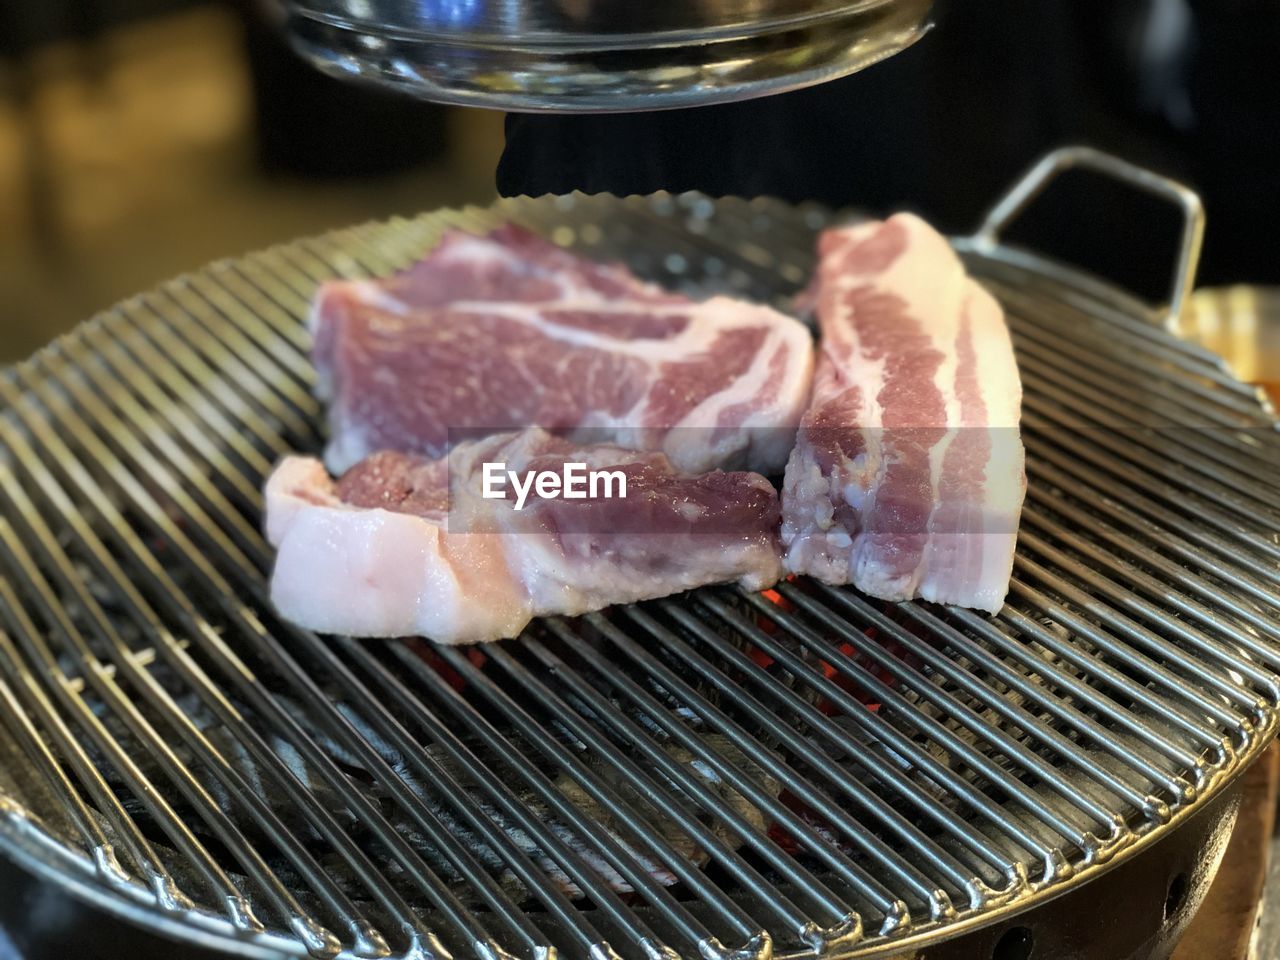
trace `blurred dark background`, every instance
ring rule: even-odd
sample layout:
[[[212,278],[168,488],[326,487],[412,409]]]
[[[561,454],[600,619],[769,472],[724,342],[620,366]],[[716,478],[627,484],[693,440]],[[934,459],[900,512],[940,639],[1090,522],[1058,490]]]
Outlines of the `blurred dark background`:
[[[935,30],[904,53],[844,80],[767,99],[664,114],[593,117],[512,116],[507,120],[508,150],[498,173],[502,193],[585,191],[646,192],[656,188],[754,194],[864,206],[873,211],[914,208],[948,233],[970,232],[991,203],[1035,158],[1064,143],[1091,144],[1193,185],[1206,201],[1209,227],[1200,277],[1203,284],[1280,283],[1280,4],[1273,0],[935,0]],[[1071,174],[1021,224],[1015,238],[1085,266],[1154,298],[1167,294],[1178,228],[1176,211],[1083,174]]]
[[[15,360],[99,308],[207,260],[361,220],[520,193],[702,189],[711,193],[771,194],[871,209],[915,208],[950,233],[970,230],[995,197],[1036,157],[1065,142],[1090,143],[1185,180],[1202,192],[1210,216],[1201,282],[1280,284],[1280,4],[1268,0],[936,0],[936,30],[907,52],[845,80],[764,100],[659,114],[604,117],[511,116],[505,120],[498,113],[438,107],[331,80],[312,71],[288,52],[263,0],[0,0],[0,360]],[[1082,176],[1068,178],[1019,228],[1015,236],[1158,298],[1167,291],[1178,223],[1168,208]]]
[[[17,360],[98,310],[159,281],[217,258],[373,218],[494,198],[493,174],[502,145],[501,114],[438,107],[334,81],[313,71],[287,51],[263,3],[189,0],[0,0],[0,362]]]

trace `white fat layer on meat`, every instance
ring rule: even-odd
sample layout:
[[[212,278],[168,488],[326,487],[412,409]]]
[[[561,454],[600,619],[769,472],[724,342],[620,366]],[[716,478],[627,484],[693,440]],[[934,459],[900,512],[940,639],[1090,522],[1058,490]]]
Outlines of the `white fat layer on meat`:
[[[783,570],[772,535],[685,537],[669,561],[617,563],[613,552],[619,541],[603,540],[605,551],[585,559],[567,554],[565,541],[573,536],[548,530],[536,510],[514,511],[507,501],[484,501],[478,485],[453,483],[449,516],[422,516],[350,505],[337,497],[336,485],[318,459],[297,456],[284,458],[265,484],[265,529],[277,552],[270,597],[279,614],[293,623],[322,632],[372,637],[425,636],[450,645],[517,636],[533,617],[554,614],[572,616],[613,604],[657,597],[717,582],[737,582],[750,591],[766,588],[778,580]],[[559,442],[537,429],[460,445],[449,455],[452,477],[477,475],[483,462],[501,461],[518,471]],[[595,467],[650,456],[595,446],[574,451],[573,459]],[[771,489],[764,478],[756,478],[762,489]]]
[[[502,536],[493,533],[445,534],[440,520],[377,509],[360,509],[338,500],[334,483],[320,461],[304,457],[286,457],[267,480],[265,524],[268,539],[278,550],[271,581],[271,599],[281,617],[319,632],[384,637],[445,634],[456,636],[455,642],[469,642],[518,631],[530,618],[527,597],[513,587],[505,571]]]
[[[718,296],[699,302],[669,304],[615,299],[607,303],[570,300],[528,303],[507,301],[475,303],[463,301],[450,304],[449,309],[456,312],[472,312],[503,316],[527,324],[564,343],[613,351],[621,348],[629,355],[655,362],[669,362],[675,357],[696,355],[713,342],[721,333],[736,328],[765,326],[776,336],[775,326],[794,335],[806,329],[797,321],[791,321],[799,331],[788,330],[789,324],[778,324],[783,315],[769,308],[726,297]],[[559,324],[543,315],[548,310],[559,312],[588,312],[605,318],[611,313],[630,315],[638,313],[659,317],[689,317],[693,321],[674,337],[652,338],[612,335],[605,330]]]
[[[445,262],[478,265],[500,264],[517,273],[527,269],[522,254],[484,236],[476,235],[452,234],[450,244],[444,255]],[[582,298],[594,308],[604,302],[605,295],[577,282],[569,273],[542,278],[548,282],[554,282],[559,291],[559,299],[569,303],[574,297]],[[662,289],[653,284],[629,278],[640,289],[657,293]]]
[[[398,316],[406,316],[411,313],[411,308],[404,301],[390,293],[373,280],[351,280],[349,281],[330,281],[321,285],[316,294],[308,318],[308,329],[313,335],[318,328],[326,305],[326,301],[330,296],[357,299],[362,303],[388,313]]]
[[[697,304],[643,305],[646,314],[689,316],[694,320],[676,336],[664,339],[622,339],[583,329],[562,327],[515,305],[501,305],[517,318],[525,317],[549,335],[570,343],[593,346],[642,359],[655,369],[677,358],[695,357],[706,352],[721,334],[732,329],[763,327],[766,331],[765,343],[754,353],[751,366],[731,384],[699,403],[675,423],[665,423],[659,429],[666,434],[661,447],[679,470],[698,473],[719,466],[744,466],[756,469],[777,469],[783,464],[793,442],[786,432],[797,424],[807,397],[813,362],[811,334],[799,323],[766,308],[723,297],[714,297]],[[597,411],[584,418],[584,426],[610,429],[616,442],[639,450],[653,446],[654,427],[641,425],[651,421],[648,394],[633,409],[613,418]],[[705,431],[716,428],[721,412],[736,404],[748,404],[751,412],[715,445],[709,447]],[[768,404],[753,402],[769,378],[771,360],[779,349],[785,349],[787,360],[776,398]],[[749,450],[755,428],[779,428],[780,437],[762,437],[766,449]],[[641,305],[613,305],[623,313],[639,310]]]
[[[1020,511],[1025,489],[1023,448],[1017,435],[1021,390],[1001,307],[986,291],[974,287],[964,305],[970,318],[972,348],[977,358],[1009,358],[998,367],[988,361],[978,382],[985,410],[984,426],[991,446],[981,501],[972,505],[965,531],[935,531],[924,561],[929,570],[919,592],[926,598],[940,602],[966,602],[973,606],[994,611],[1002,605],[1010,577]],[[938,559],[942,551],[950,551],[962,559],[948,562]]]
[[[745,405],[750,411],[741,422],[744,431],[736,436],[730,432],[717,450],[728,463],[730,453],[750,444],[752,448],[741,462],[783,464],[794,443],[794,432],[777,429],[780,425],[794,428],[802,414],[812,376],[813,352],[807,331],[775,328],[763,348],[758,351],[753,366],[730,386],[703,401],[688,414],[679,426],[712,429],[716,427],[723,411],[735,405]],[[778,350],[783,350],[786,362],[777,383],[777,396],[766,404],[756,401],[772,374],[771,367]]]
[[[278,548],[299,512],[309,505],[332,506],[339,504],[327,473],[320,462],[306,457],[290,456],[284,458],[268,478],[265,493],[266,499],[276,507],[264,515],[264,531],[270,545]]]
[[[408,316],[412,311],[412,307],[400,298],[396,297],[372,281],[356,281],[351,288],[358,293],[362,301],[388,313],[401,316]]]

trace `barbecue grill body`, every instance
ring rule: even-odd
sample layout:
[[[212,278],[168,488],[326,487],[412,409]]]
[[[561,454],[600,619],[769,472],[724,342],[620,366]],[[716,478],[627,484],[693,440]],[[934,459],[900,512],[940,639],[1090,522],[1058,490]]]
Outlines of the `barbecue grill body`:
[[[1032,910],[959,937],[899,955],[893,960],[1010,960],[1045,956],[1057,960],[1167,960],[1209,890],[1226,848],[1240,805],[1239,779],[1221,791],[1178,829],[1119,867]],[[93,902],[67,890],[63,877],[44,880],[10,860],[0,859],[0,888],[9,894],[0,900],[0,929],[12,932],[20,960],[173,960],[175,946],[180,945],[183,960],[221,960],[259,956],[279,960],[287,954],[255,950],[242,944],[199,945],[179,936],[169,938],[155,931],[154,919],[139,910]]]
[[[1203,885],[1190,879],[1184,910],[1155,911],[1178,874],[1207,880],[1231,815],[1230,781],[1272,738],[1280,692],[1276,422],[1255,391],[1235,381],[1216,359],[1163,331],[1161,313],[1096,280],[999,244],[999,228],[1065,163],[1111,164],[1079,150],[1060,155],[1009,194],[976,237],[957,242],[972,269],[1006,305],[1024,379],[1028,497],[1010,601],[1000,615],[868,601],[851,591],[795,581],[764,598],[722,588],[536,627],[522,640],[471,650],[317,637],[276,620],[265,597],[271,555],[258,533],[261,481],[277,455],[322,444],[303,317],[314,285],[327,276],[384,273],[410,263],[450,225],[475,230],[514,220],[673,286],[785,302],[809,276],[815,232],[834,219],[829,210],[691,196],[540,198],[369,225],[215,265],[123,303],[0,377],[0,718],[11,735],[0,755],[0,846],[14,862],[77,901],[189,946],[251,955],[538,956],[765,958],[983,955],[1015,926],[1091,957],[1108,945],[1080,938],[1080,910],[1130,956],[1162,956]],[[1173,299],[1187,289],[1198,231],[1191,218]],[[1121,167],[1131,182],[1186,200],[1176,188]]]

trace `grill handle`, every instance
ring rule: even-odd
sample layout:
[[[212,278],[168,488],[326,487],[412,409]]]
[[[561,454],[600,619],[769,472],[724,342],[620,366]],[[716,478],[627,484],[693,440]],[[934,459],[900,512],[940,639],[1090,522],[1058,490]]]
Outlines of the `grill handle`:
[[[987,251],[999,246],[1001,233],[1062,173],[1071,169],[1084,168],[1103,174],[1137,189],[1168,200],[1181,208],[1184,220],[1178,256],[1167,307],[1160,318],[1166,328],[1172,331],[1193,288],[1204,234],[1205,214],[1200,197],[1185,185],[1114,156],[1086,146],[1066,146],[1047,154],[1031,167],[989,211],[970,241],[976,249]]]

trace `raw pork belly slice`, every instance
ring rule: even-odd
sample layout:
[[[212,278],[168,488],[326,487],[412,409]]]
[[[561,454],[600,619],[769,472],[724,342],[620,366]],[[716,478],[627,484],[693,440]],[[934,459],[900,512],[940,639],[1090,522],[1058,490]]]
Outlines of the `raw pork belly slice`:
[[[923,599],[998,612],[1007,592],[1025,486],[1023,450],[1019,434],[1021,386],[1002,309],[971,277],[945,239],[920,219],[903,213],[888,220],[828,231],[820,237],[818,274],[811,293],[822,336],[812,395],[784,476],[782,537],[788,569],[832,583],[851,583],[870,595],[892,600]]]
[[[662,450],[681,471],[700,472],[727,465],[778,474],[785,464],[808,393],[813,351],[811,334],[800,322],[768,308],[720,296],[699,303],[638,280],[623,267],[587,261],[529,232],[507,226],[485,238],[452,231],[420,264],[384,281],[328,282],[318,292],[311,319],[320,396],[329,403],[330,439],[324,460],[338,474],[381,448],[439,457],[456,440],[536,426],[587,441],[611,442],[636,450]]]
[[[282,617],[316,631],[361,636],[423,635],[444,643],[471,643],[516,636],[535,615],[574,615],[616,604],[657,597],[711,583],[735,581],[754,591],[776,582],[783,572],[777,536],[779,510],[776,490],[762,475],[743,472],[678,473],[663,453],[643,453],[607,445],[580,446],[537,429],[457,444],[446,458],[433,460],[397,452],[379,452],[334,481],[317,459],[289,456],[278,466],[266,484],[266,531],[278,552],[271,583],[272,602]],[[561,471],[566,462],[586,464],[588,470],[619,470],[626,475],[626,497],[605,497],[603,487],[585,499],[538,499],[532,492],[521,510],[511,492],[505,500],[481,496],[485,462],[502,463],[523,477],[530,471]]]

